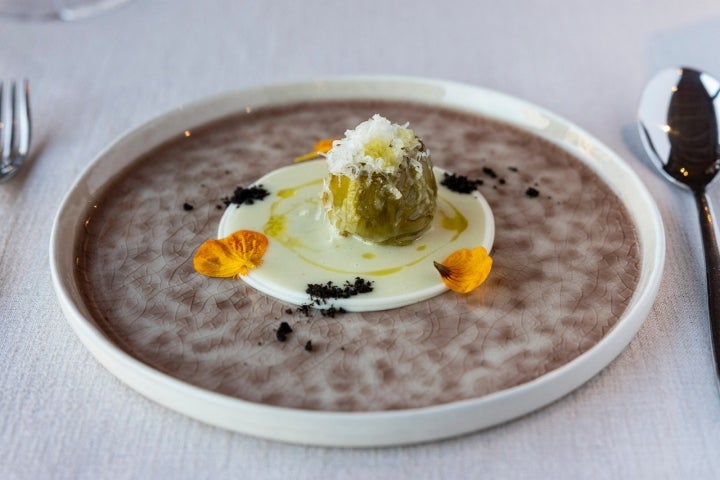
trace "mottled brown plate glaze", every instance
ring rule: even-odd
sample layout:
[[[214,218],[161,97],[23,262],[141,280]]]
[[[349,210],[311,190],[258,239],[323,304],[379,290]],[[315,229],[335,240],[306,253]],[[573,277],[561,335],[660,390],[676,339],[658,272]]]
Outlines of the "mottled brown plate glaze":
[[[209,391],[261,404],[321,411],[362,412],[417,408],[476,398],[529,382],[570,362],[598,343],[617,323],[628,306],[640,277],[641,259],[635,223],[614,190],[588,166],[566,150],[530,132],[487,117],[450,108],[396,101],[310,101],[253,109],[192,130],[141,156],[106,186],[87,215],[88,223],[76,242],[77,284],[92,318],[106,337],[130,356],[167,375]],[[398,123],[407,121],[431,151],[436,166],[483,181],[480,190],[492,207],[496,224],[493,270],[487,282],[469,296],[450,292],[412,306],[380,312],[344,314],[331,318],[315,313],[308,316],[295,312],[293,307],[256,292],[240,281],[206,278],[194,272],[191,259],[198,245],[216,234],[225,196],[307,151],[319,138],[336,137],[377,112]],[[283,320],[294,329],[285,342],[277,341],[275,332]]]

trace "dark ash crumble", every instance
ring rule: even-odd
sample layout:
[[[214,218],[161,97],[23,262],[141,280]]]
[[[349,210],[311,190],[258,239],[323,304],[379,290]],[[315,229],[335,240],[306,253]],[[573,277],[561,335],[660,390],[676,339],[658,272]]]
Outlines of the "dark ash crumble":
[[[281,342],[285,342],[287,339],[288,334],[292,333],[292,329],[288,323],[283,321],[276,332],[276,336],[277,340]]]
[[[487,177],[484,182],[482,179],[471,179],[467,176],[448,173],[444,173],[444,177],[439,183],[452,191],[463,194],[469,194],[479,189],[479,187],[490,188],[497,190],[511,184],[507,179],[498,174],[497,170],[488,166],[483,166],[482,173]],[[536,188],[537,182],[534,187],[527,188],[524,193],[527,198],[536,198],[540,196],[540,191]],[[514,173],[518,173],[519,169],[514,166],[507,166],[507,170]],[[548,195],[548,199],[553,198]]]
[[[324,284],[308,284],[306,291],[310,296],[312,303],[316,305],[326,305],[328,299],[336,299],[349,298],[359,294],[368,293],[373,291],[372,281],[365,280],[357,276],[353,282],[346,281],[343,286],[339,286],[330,281]]]
[[[479,179],[470,179],[466,176],[462,175],[458,175],[445,172],[440,184],[457,193],[466,194],[472,193],[473,191],[477,190],[477,187],[483,185],[483,180]]]
[[[234,190],[233,195],[222,199],[222,200],[226,207],[231,204],[242,205],[252,205],[256,201],[261,201],[270,194],[262,185],[255,185],[257,186],[245,187],[238,187]]]
[[[536,188],[530,187],[526,190],[525,194],[529,197],[534,198],[535,198],[539,196],[539,192]]]
[[[494,179],[498,177],[497,173],[491,168],[489,167],[483,167],[482,171],[489,177]]]

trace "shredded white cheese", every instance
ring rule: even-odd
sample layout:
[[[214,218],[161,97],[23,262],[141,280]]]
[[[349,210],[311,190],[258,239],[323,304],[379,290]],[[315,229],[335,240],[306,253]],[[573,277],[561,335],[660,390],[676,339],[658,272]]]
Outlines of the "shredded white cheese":
[[[347,130],[343,139],[333,141],[333,148],[325,155],[329,171],[332,175],[343,175],[355,180],[362,173],[370,174],[379,173],[392,175],[405,160],[419,177],[422,173],[422,165],[419,161],[430,154],[426,151],[420,151],[421,143],[412,130],[408,128],[408,122],[402,125],[394,124],[379,114],[375,114],[372,118],[359,124],[355,129]]]

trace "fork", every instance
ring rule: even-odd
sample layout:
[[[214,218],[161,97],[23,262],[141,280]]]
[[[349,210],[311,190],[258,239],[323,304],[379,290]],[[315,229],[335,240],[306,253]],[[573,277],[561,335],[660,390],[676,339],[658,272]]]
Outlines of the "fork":
[[[14,80],[10,86],[10,98],[9,105],[5,105],[4,84],[0,81],[0,184],[8,181],[19,171],[29,152],[31,136],[31,126],[29,92],[29,81],[25,78],[22,83],[22,92],[18,93],[18,86]]]

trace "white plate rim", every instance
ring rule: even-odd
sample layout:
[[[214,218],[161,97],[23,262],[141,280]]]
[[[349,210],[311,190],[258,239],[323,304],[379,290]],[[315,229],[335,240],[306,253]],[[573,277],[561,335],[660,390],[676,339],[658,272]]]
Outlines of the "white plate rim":
[[[98,155],[78,178],[62,202],[53,224],[50,242],[50,263],[53,286],[66,319],[87,349],[114,375],[133,389],[167,408],[212,425],[266,439],[310,445],[344,447],[376,447],[426,442],[473,432],[517,418],[547,405],[582,385],[615,359],[633,338],[649,313],[659,289],[665,258],[665,234],[659,211],[647,188],[628,165],[606,146],[576,125],[545,109],[509,95],[480,87],[436,79],[394,76],[359,76],[274,84],[220,94],[175,108],[123,134]],[[601,175],[625,204],[636,222],[641,250],[641,273],[638,286],[628,307],[616,325],[590,349],[569,362],[529,382],[481,397],[421,408],[372,412],[330,412],[305,410],[254,403],[200,388],[153,369],[119,348],[98,329],[82,305],[72,274],[73,255],[68,255],[67,246],[72,244],[93,193],[122,170],[122,162],[113,162],[122,150],[124,158],[131,159],[183,131],[177,128],[196,126],[244,109],[308,100],[362,98],[418,101],[479,113],[513,124],[543,137],[570,151]]]

